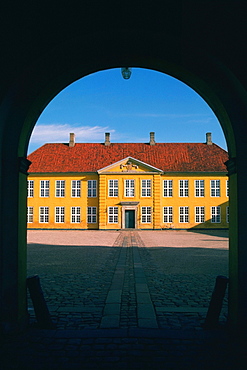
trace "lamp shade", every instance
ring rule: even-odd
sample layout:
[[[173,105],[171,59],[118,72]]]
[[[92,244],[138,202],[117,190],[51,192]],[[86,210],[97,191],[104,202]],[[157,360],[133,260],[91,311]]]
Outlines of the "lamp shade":
[[[123,78],[125,79],[129,79],[131,76],[132,71],[131,68],[127,67],[123,67],[125,68],[121,68],[121,73]]]

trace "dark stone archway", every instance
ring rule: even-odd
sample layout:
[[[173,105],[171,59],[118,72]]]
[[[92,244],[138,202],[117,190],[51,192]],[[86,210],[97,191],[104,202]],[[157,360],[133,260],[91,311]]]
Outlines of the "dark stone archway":
[[[247,208],[247,199],[245,195],[245,186],[247,179],[245,164],[247,160],[246,139],[247,106],[246,83],[246,57],[243,53],[246,40],[246,6],[230,3],[215,3],[210,1],[200,2],[189,1],[157,2],[150,8],[140,7],[132,3],[128,13],[110,2],[98,2],[88,5],[73,1],[68,6],[60,4],[58,9],[53,1],[44,1],[37,7],[29,0],[24,7],[12,9],[6,5],[2,12],[4,19],[1,24],[2,58],[0,76],[0,151],[1,155],[0,176],[0,233],[1,255],[0,320],[4,329],[9,330],[25,325],[26,315],[26,178],[27,164],[25,160],[28,142],[33,128],[41,112],[56,94],[69,84],[81,77],[100,70],[127,65],[153,69],[166,73],[185,82],[202,96],[214,111],[220,122],[226,137],[230,156],[229,167],[231,191],[230,196],[231,217],[230,222],[230,321],[232,328],[247,328],[247,290],[245,282],[247,277],[245,266],[247,259],[247,250],[245,246],[245,220],[244,215]]]

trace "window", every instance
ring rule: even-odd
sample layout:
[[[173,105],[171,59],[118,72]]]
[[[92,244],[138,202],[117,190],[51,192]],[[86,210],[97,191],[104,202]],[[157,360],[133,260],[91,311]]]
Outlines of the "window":
[[[109,197],[118,197],[118,180],[109,180],[108,183],[108,193]]]
[[[58,197],[64,197],[65,195],[65,180],[56,180],[56,185],[55,196]]]
[[[226,180],[226,196],[229,197],[229,180]]]
[[[96,212],[97,208],[95,207],[88,207],[87,210],[87,222],[90,223],[96,223]]]
[[[217,207],[211,207],[211,222],[214,223],[220,223],[221,221],[221,210],[220,206],[215,206]]]
[[[173,221],[173,207],[169,206],[170,207],[164,207],[163,210],[163,222],[166,223],[172,223]]]
[[[182,197],[188,197],[189,193],[188,184],[188,180],[179,180],[179,196]]]
[[[227,206],[226,209],[226,222],[229,223],[229,206]]]
[[[141,191],[142,197],[150,197],[151,195],[151,180],[149,179],[145,180],[141,180]]]
[[[71,223],[80,223],[81,219],[80,220],[81,216],[81,211],[80,207],[71,207]]]
[[[183,207],[179,207],[179,222],[182,223],[188,223],[189,221],[189,207],[187,206]]]
[[[202,206],[199,206],[195,207],[195,222],[198,223],[204,223],[205,219],[205,208]]]
[[[39,210],[39,222],[42,223],[48,223],[49,221],[49,207],[40,207]]]
[[[135,193],[135,187],[134,180],[125,180],[125,196],[128,197],[134,197]]]
[[[97,195],[97,180],[88,180],[88,197],[96,197]]]
[[[41,180],[40,183],[40,197],[49,197],[49,180]]]
[[[141,222],[144,223],[151,223],[151,207],[141,207]]]
[[[30,197],[34,197],[34,180],[29,180],[27,181],[28,187],[28,195],[27,195],[30,199]]]
[[[27,207],[27,223],[33,223],[33,207]]]
[[[195,197],[204,197],[204,180],[195,180]]]
[[[211,180],[211,197],[220,197],[220,180]]]
[[[55,222],[58,223],[64,223],[65,219],[65,208],[63,207],[55,207]]]
[[[81,181],[79,180],[72,180],[71,183],[71,197],[80,197],[81,195]]]
[[[118,223],[118,207],[108,207],[108,223]]]
[[[163,183],[163,193],[164,197],[172,197],[173,195],[173,180],[164,180]]]

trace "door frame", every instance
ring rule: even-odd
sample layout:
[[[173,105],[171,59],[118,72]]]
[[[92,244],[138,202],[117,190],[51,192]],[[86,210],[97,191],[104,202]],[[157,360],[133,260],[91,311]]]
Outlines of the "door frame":
[[[133,228],[137,229],[138,227],[137,218],[138,212],[138,208],[139,202],[121,202],[120,204],[122,207],[122,223],[121,228],[124,229],[125,229],[125,211],[128,210],[134,210],[135,212],[135,227]]]

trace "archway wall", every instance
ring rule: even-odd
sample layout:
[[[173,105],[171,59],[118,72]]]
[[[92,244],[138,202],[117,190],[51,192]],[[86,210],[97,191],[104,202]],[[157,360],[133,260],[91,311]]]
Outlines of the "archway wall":
[[[30,135],[37,119],[50,100],[66,86],[82,76],[101,70],[126,65],[154,69],[171,75],[185,82],[200,94],[211,107],[220,121],[227,140],[231,164],[231,213],[230,280],[230,295],[231,299],[230,316],[234,326],[247,326],[247,319],[245,313],[247,306],[247,297],[245,264],[247,260],[247,254],[245,246],[245,234],[246,224],[243,216],[247,207],[247,199],[244,193],[247,176],[244,169],[247,158],[246,139],[247,100],[245,86],[245,61],[232,58],[230,47],[234,47],[229,38],[229,45],[218,50],[215,38],[219,41],[220,28],[215,35],[212,31],[212,23],[206,39],[202,26],[197,30],[188,21],[192,16],[186,8],[186,23],[181,16],[181,9],[174,11],[177,20],[172,24],[172,16],[165,15],[167,23],[163,28],[159,25],[158,30],[155,20],[149,22],[150,13],[147,12],[144,22],[132,25],[114,22],[106,27],[102,27],[102,18],[96,27],[90,27],[85,31],[85,25],[72,37],[65,37],[61,27],[61,36],[54,41],[53,34],[46,35],[48,42],[46,46],[35,47],[35,34],[29,44],[34,46],[34,50],[28,49],[26,57],[15,64],[12,60],[6,68],[7,72],[6,76],[0,75],[2,82],[0,113],[0,151],[1,155],[0,174],[1,181],[0,187],[1,289],[1,322],[5,327],[25,324],[26,314],[25,300],[26,228],[25,222],[26,218],[26,173],[28,165],[25,161],[27,147]],[[89,25],[90,16],[85,24]],[[193,22],[198,25],[198,18]]]

